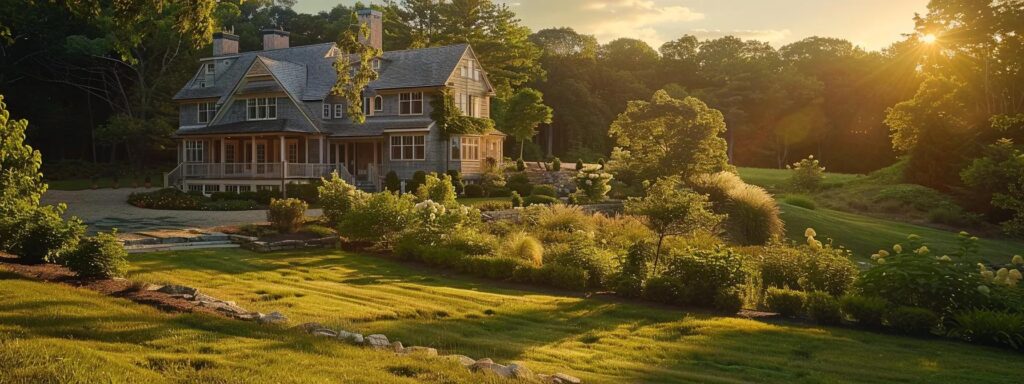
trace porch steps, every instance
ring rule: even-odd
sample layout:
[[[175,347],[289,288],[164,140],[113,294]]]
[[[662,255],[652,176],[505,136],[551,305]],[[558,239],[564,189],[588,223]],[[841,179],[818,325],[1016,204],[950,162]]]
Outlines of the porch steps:
[[[363,191],[368,192],[378,192],[376,185],[374,183],[370,182],[357,181],[355,185],[357,188]]]

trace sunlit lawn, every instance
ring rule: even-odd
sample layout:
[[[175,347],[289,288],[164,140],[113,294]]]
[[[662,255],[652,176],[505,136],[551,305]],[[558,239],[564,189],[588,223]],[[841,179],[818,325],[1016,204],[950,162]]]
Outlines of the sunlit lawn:
[[[157,282],[171,282],[200,287],[205,292],[260,311],[282,311],[295,323],[312,321],[363,333],[384,333],[403,342],[438,347],[442,352],[494,358],[499,361],[520,361],[540,372],[565,371],[596,383],[647,382],[871,382],[1016,382],[1024,355],[943,340],[922,340],[843,329],[793,325],[775,325],[754,321],[623,302],[608,298],[584,298],[552,292],[531,290],[463,277],[371,256],[328,250],[262,254],[233,249],[131,255],[132,279]]]
[[[432,359],[403,357],[342,344],[334,340],[318,339],[277,326],[265,326],[208,316],[167,314],[143,305],[57,284],[29,281],[0,270],[0,384],[72,383],[418,383],[486,382],[479,375],[471,375],[458,364]]]
[[[777,191],[786,187],[792,172],[791,170],[783,169],[757,168],[739,167],[738,172],[742,179],[747,183],[763,187],[770,191]],[[832,185],[841,184],[864,177],[863,175],[826,172],[823,183],[827,185]]]
[[[509,202],[511,201],[509,197],[480,197],[476,198],[462,197],[457,200],[464,205],[472,207],[476,207],[480,205],[489,203],[494,202]]]

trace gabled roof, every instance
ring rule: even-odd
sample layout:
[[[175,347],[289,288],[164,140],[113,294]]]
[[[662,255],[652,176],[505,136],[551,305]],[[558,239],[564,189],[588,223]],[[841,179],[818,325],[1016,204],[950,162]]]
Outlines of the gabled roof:
[[[246,52],[235,55],[204,58],[204,62],[212,60],[219,66],[225,59],[233,61],[227,70],[219,74],[213,84],[209,84],[204,88],[194,87],[192,80],[174,96],[174,100],[209,98],[219,98],[221,103],[225,102],[232,91],[242,79],[255,60],[260,60],[296,100],[303,101],[322,100],[328,95],[337,78],[333,65],[337,58],[329,55],[335,46],[333,42],[271,50]],[[444,86],[469,47],[468,43],[447,46],[384,52],[378,79],[367,85],[370,90],[435,87]]]

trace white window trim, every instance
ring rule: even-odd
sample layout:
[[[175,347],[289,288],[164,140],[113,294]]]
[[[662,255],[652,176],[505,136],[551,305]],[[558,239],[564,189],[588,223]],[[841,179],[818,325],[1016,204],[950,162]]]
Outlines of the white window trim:
[[[199,123],[209,123],[216,114],[216,102],[202,102],[197,104],[197,117],[196,121]],[[205,113],[206,119],[201,118],[204,116],[204,112],[203,107],[206,107]]]
[[[337,119],[339,118],[343,118],[344,116],[344,104],[333,104],[333,117]]]
[[[252,121],[259,120],[275,120],[277,117],[277,98],[273,97],[259,97],[255,98],[246,99],[246,120]],[[262,108],[265,116],[263,117],[259,117],[259,113]],[[261,101],[264,103],[261,105]],[[250,114],[251,111],[254,114]]]
[[[378,95],[374,97],[374,111],[377,112],[382,112],[383,110],[383,97],[380,95]]]
[[[388,155],[391,161],[425,161],[426,157],[426,147],[425,142],[426,136],[421,134],[422,135],[394,135],[390,136],[389,143]],[[404,154],[404,150],[407,146],[412,148],[412,154],[411,158],[405,158]],[[396,146],[400,148],[399,152],[403,155],[398,158],[394,158],[394,149]],[[416,158],[416,147],[422,147],[422,158]],[[412,144],[404,144],[404,137],[412,137]],[[420,144],[417,144],[417,140],[419,140]],[[395,143],[397,138],[398,144]]]
[[[205,69],[204,69],[206,74],[214,74],[215,72],[215,64],[211,62],[212,63],[207,63],[204,65]]]
[[[325,119],[330,119],[331,117],[332,109],[331,104],[324,102],[326,103],[322,103],[322,118]]]
[[[372,104],[373,98],[371,97],[363,97],[363,102],[362,109],[365,116],[372,116],[374,111]]]
[[[202,140],[185,140],[183,144],[185,151],[185,155],[184,162],[189,163],[201,163],[205,161],[205,142]]]
[[[378,71],[381,67],[381,60],[379,59],[373,59],[371,62],[371,68],[376,71],[377,69]]]
[[[405,93],[399,93],[399,115],[406,116],[419,115],[423,115],[423,92],[409,92]],[[408,103],[409,107],[409,113],[402,113],[402,107],[404,103]],[[419,112],[414,112],[413,106],[417,104],[419,105]],[[408,100],[403,100],[403,97],[408,97]]]

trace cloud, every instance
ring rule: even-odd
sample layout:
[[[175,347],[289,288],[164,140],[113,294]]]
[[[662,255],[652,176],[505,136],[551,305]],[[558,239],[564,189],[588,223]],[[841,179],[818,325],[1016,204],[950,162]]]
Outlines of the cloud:
[[[773,42],[777,43],[786,39],[790,36],[791,32],[789,29],[765,29],[761,30],[741,29],[726,30],[714,29],[693,29],[689,33],[701,39],[712,39],[727,36],[735,36],[745,40],[758,40],[772,43]]]
[[[635,38],[644,40],[656,47],[668,39],[662,35],[663,27],[703,20],[705,15],[685,6],[666,4],[653,0],[560,0],[544,2],[529,2],[523,1],[520,7],[527,15],[523,15],[524,19],[536,24],[547,26],[570,24],[577,32],[594,35],[601,43],[623,37]]]

